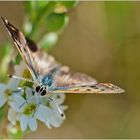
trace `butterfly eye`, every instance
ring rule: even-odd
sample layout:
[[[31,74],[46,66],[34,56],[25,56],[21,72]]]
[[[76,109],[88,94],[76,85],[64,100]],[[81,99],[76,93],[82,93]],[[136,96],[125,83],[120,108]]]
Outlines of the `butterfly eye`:
[[[35,89],[37,93],[39,91],[41,87],[39,86],[38,85]]]
[[[42,97],[43,96],[46,94],[46,90],[43,90],[41,93]]]

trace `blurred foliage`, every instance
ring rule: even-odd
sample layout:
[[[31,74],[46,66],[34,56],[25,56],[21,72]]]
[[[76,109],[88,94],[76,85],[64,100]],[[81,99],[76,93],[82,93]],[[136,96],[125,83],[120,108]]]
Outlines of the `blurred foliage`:
[[[24,3],[25,5],[25,10],[27,15],[24,26],[25,32],[25,34],[31,38],[36,39],[40,39],[40,37],[43,38],[41,37],[51,32],[56,32],[58,36],[59,35],[61,31],[65,28],[68,23],[68,20],[69,18],[67,14],[68,10],[69,10],[74,7],[75,7],[77,2],[75,1],[60,1],[62,2],[56,1],[29,1]],[[50,45],[50,46],[46,45],[49,47],[53,47]],[[49,44],[54,44],[52,43],[51,43]],[[48,37],[49,39],[49,34]],[[39,29],[39,33],[38,31]]]
[[[69,19],[68,12],[70,10],[76,6],[77,5],[77,1],[25,1],[23,3],[25,7],[25,16],[23,26],[23,31],[27,37],[34,40],[38,42],[40,46],[38,47],[41,47],[46,50],[47,50],[52,47],[57,43],[58,39],[59,36],[68,24]],[[19,64],[21,58],[19,54],[14,58],[13,55],[13,47],[11,47],[12,43],[7,42],[9,43],[4,43],[1,48],[0,62],[1,72],[0,70],[1,81],[5,81],[9,63],[11,62],[11,58],[13,58],[12,63],[15,64]],[[8,132],[6,133],[9,137],[10,138],[14,139],[18,138],[22,138],[22,132],[17,128],[10,128]],[[0,116],[0,124],[2,123],[5,115],[4,110],[2,107],[0,110],[0,114],[4,114]]]

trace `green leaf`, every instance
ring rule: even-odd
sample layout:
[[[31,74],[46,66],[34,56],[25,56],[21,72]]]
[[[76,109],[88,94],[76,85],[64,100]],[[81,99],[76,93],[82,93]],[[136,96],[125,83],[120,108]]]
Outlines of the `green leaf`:
[[[24,1],[25,9],[26,13],[27,11],[28,17],[31,21],[34,21],[37,15],[36,9],[36,5],[34,1],[26,1],[25,3]]]
[[[45,7],[49,2],[50,1],[33,1],[36,2],[36,8],[39,10]]]
[[[46,5],[50,2],[46,1],[25,1],[24,3],[26,12],[31,15],[28,15],[32,17],[33,20],[37,14],[39,14],[40,11],[45,7],[46,7]]]
[[[63,13],[64,14],[62,14],[53,13],[49,15],[46,19],[46,25],[47,31],[54,32],[55,32],[62,29],[67,25],[69,20],[67,19],[69,19],[67,15]]]
[[[26,19],[24,28],[25,30],[26,35],[30,37],[31,38],[33,38],[37,33],[37,35],[40,33],[38,33],[41,26],[41,23],[44,23],[41,21],[45,21],[45,16],[46,16],[53,12],[54,10],[54,9],[56,2],[48,1],[30,1],[32,2],[28,2],[26,3],[25,1],[25,6],[28,12],[27,13],[28,15]]]
[[[24,3],[26,10],[26,12],[30,13],[31,11],[32,13],[32,10],[39,10],[45,7],[49,2],[50,1],[25,1]],[[36,11],[36,12],[37,12],[38,11]]]

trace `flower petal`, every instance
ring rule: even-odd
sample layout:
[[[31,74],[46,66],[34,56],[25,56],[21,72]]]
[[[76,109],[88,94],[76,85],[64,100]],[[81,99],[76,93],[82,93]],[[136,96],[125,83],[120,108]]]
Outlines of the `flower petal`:
[[[45,123],[48,128],[51,129],[52,127],[49,121],[48,123],[47,120]]]
[[[29,97],[27,100],[28,104],[29,103],[39,104],[39,98],[35,96],[31,96],[33,97]]]
[[[58,115],[53,109],[53,112],[50,117],[49,120],[50,125],[54,127],[58,127],[61,126],[61,125],[64,120],[60,115],[61,114]]]
[[[63,103],[65,99],[65,94],[63,93],[59,93],[61,94],[57,94],[56,99],[55,99],[59,105]]]
[[[32,91],[32,89],[28,87],[26,87],[26,99],[27,99],[33,96]]]
[[[0,93],[3,93],[4,91],[7,87],[5,84],[0,83]]]
[[[0,107],[2,107],[4,105],[7,100],[6,96],[4,92],[6,88],[6,85],[4,84],[0,84]]]
[[[52,102],[50,102],[51,110],[57,115],[55,116],[62,117],[62,113],[64,115],[63,110],[61,110],[60,106],[62,105],[58,105],[57,101],[55,100]],[[64,118],[65,118],[66,117],[64,117]]]
[[[68,109],[68,106],[66,105],[61,105],[60,108],[63,112],[64,111]]]
[[[4,105],[7,100],[7,99],[4,94],[3,92],[1,95],[0,93],[0,107],[2,107]]]
[[[52,126],[56,127],[60,127],[63,121],[63,119],[59,117],[54,114],[53,114],[51,118],[50,117],[50,122]]]
[[[29,128],[33,131],[35,131],[37,128],[37,122],[35,118],[30,116],[29,119]]]
[[[22,114],[20,118],[20,126],[22,131],[25,131],[27,129],[28,123],[28,117],[26,115]]]
[[[37,110],[35,114],[35,117],[39,120],[43,122],[47,122],[49,119],[52,113],[52,110],[49,108],[43,105],[40,105]]]
[[[8,111],[8,119],[14,126],[16,123],[16,113],[11,107]]]
[[[16,94],[14,94],[9,98],[11,99],[10,103],[9,103],[11,107],[15,110],[19,112],[23,109],[26,104],[26,103],[25,99],[21,96]]]
[[[8,88],[13,90],[17,89],[19,84],[19,80],[17,79],[10,79],[7,85]]]

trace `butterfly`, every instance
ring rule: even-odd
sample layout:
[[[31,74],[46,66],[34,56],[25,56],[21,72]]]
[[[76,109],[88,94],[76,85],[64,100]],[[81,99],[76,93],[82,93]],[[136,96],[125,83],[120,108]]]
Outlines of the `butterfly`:
[[[122,93],[125,91],[124,90],[113,84],[109,83],[97,83],[97,81],[93,78],[85,74],[81,73],[75,73],[70,70],[68,66],[63,66],[58,62],[55,60],[53,56],[49,55],[45,52],[38,48],[36,44],[31,40],[30,39],[25,37],[24,34],[15,27],[7,20],[3,18],[1,18],[9,33],[13,40],[15,45],[23,59],[27,65],[27,67],[30,72],[31,73],[34,85],[34,89],[37,94],[41,96],[43,96],[47,94],[58,93],[78,93],[82,94],[86,93],[101,94],[108,93],[106,94],[115,93]]]

